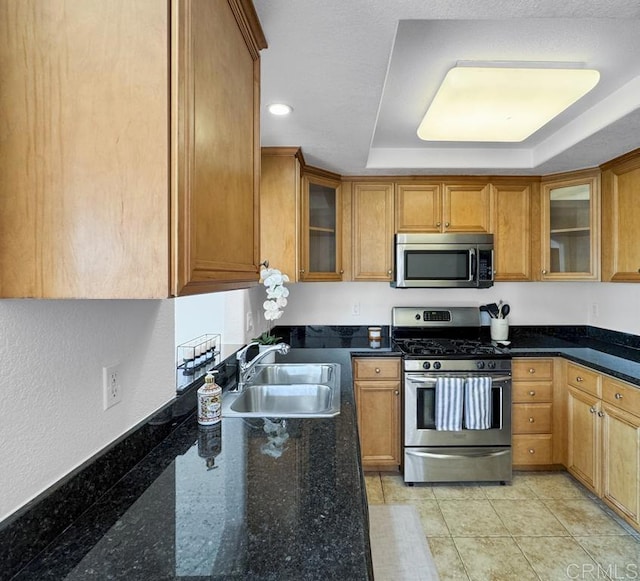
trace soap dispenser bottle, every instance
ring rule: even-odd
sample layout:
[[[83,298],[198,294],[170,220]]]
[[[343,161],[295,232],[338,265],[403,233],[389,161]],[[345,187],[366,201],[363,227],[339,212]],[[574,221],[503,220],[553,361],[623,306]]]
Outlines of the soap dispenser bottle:
[[[213,370],[208,372],[205,378],[205,383],[197,390],[198,410],[198,423],[202,425],[212,425],[221,421],[222,413],[221,407],[222,389],[215,381],[215,376],[218,372]]]

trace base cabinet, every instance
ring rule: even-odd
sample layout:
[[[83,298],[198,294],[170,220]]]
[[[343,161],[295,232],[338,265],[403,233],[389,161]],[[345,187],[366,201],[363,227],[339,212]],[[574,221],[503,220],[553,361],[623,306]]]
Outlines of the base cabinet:
[[[362,463],[365,470],[398,470],[401,463],[401,406],[400,359],[392,358],[355,358],[353,362],[355,394]]]
[[[640,529],[640,389],[617,379],[588,370],[574,364],[568,364],[569,371],[567,375],[568,385],[569,430],[568,447],[568,470],[634,527]]]
[[[513,463],[515,468],[538,468],[553,464],[553,388],[554,364],[551,358],[515,358],[512,367],[513,378],[512,393],[512,441]]]

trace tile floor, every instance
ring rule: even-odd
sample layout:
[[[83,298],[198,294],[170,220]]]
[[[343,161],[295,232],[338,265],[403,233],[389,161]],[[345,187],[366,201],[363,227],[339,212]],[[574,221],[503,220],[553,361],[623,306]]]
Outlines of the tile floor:
[[[620,519],[569,475],[563,472],[516,472],[511,485],[477,484],[404,486],[401,474],[367,473],[365,477],[369,504],[412,504],[416,506],[441,580],[508,581],[547,580],[551,581],[597,579],[605,580],[640,579],[640,535]]]

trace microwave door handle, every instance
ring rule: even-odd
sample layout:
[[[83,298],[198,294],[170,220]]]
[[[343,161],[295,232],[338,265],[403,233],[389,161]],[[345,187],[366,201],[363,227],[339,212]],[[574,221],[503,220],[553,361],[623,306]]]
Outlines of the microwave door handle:
[[[476,279],[477,261],[476,248],[471,248],[469,252],[470,256],[470,276],[469,281],[475,281]]]

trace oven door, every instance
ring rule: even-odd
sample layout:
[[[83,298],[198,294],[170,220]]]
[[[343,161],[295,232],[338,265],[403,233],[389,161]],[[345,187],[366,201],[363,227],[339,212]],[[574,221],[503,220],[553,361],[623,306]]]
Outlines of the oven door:
[[[478,430],[463,429],[459,431],[435,430],[435,406],[437,374],[427,373],[405,373],[404,380],[405,397],[404,432],[404,446],[507,446],[511,444],[511,376],[504,372],[478,374],[474,376],[489,376],[492,380],[492,423],[490,429]],[[446,377],[470,377],[470,373],[446,373]]]

